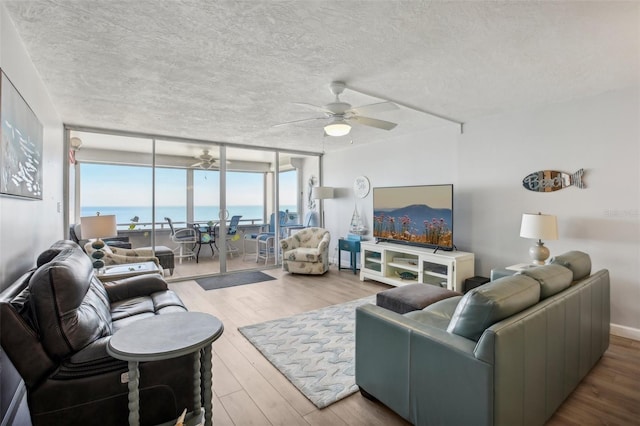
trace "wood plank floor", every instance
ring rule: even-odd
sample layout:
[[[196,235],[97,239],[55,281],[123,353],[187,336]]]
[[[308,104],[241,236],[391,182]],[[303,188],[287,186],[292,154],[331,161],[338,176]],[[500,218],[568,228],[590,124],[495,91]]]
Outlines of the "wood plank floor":
[[[291,275],[276,268],[264,271],[278,279],[272,281],[204,292],[195,281],[171,282],[170,287],[177,292],[190,310],[210,313],[221,319],[225,327],[224,335],[214,344],[214,424],[218,426],[231,425],[405,425],[409,424],[384,406],[367,400],[357,393],[322,410],[318,409],[309,401],[238,332],[238,327],[287,316],[371,295],[390,287],[371,281],[360,282],[358,276],[347,270],[338,271],[333,265],[330,272],[320,277]],[[610,346],[603,358],[549,421],[548,425],[625,425],[640,424],[640,342],[612,336]]]

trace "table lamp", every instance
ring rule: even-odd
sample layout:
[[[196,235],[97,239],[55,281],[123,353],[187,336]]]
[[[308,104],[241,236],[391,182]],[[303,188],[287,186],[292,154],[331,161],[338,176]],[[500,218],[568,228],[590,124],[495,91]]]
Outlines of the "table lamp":
[[[82,217],[80,218],[81,224],[81,233],[84,239],[96,239],[91,245],[94,250],[91,255],[93,259],[93,267],[99,270],[101,268],[106,265],[102,259],[106,253],[102,250],[105,244],[101,238],[117,237],[116,215],[109,215],[101,216],[99,211],[96,216]]]
[[[538,239],[537,243],[529,249],[529,254],[534,264],[539,265],[543,265],[550,254],[549,249],[543,245],[542,239],[549,240],[558,240],[557,219],[555,215],[537,214],[532,214],[524,213],[522,217],[520,236],[524,238]]]
[[[312,199],[317,199],[321,200],[334,198],[334,188],[330,187],[316,186],[317,187],[312,187],[311,196]],[[325,227],[324,213],[324,209],[322,205],[321,227]]]

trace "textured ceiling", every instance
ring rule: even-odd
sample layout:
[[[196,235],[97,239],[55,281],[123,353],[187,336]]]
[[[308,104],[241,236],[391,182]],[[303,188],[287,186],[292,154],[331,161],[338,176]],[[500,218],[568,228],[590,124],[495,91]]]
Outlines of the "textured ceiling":
[[[334,100],[327,86],[333,80],[342,80],[362,92],[463,122],[484,115],[560,102],[639,84],[639,4],[635,2],[434,2],[412,1],[203,1],[155,1],[144,0],[114,1],[43,0],[39,1],[3,1],[64,122],[70,124],[224,142],[318,152],[335,150],[352,143],[365,143],[421,131],[431,126],[453,125],[407,108],[374,116],[400,124],[391,132],[357,126],[347,138],[325,138],[320,123],[271,127],[282,122],[319,115],[292,103],[299,102],[323,105]],[[341,99],[356,106],[380,100],[347,89]]]

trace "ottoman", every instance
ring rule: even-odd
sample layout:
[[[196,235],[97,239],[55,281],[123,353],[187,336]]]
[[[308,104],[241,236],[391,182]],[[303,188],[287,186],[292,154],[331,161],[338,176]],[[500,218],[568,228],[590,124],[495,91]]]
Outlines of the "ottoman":
[[[155,256],[158,260],[161,267],[166,270],[167,268],[170,272],[170,275],[172,275],[175,267],[174,253],[169,247],[163,246],[156,246],[154,247],[155,252]],[[142,247],[139,249],[147,249],[151,251],[152,247]]]
[[[381,307],[388,309],[401,314],[422,309],[431,304],[450,297],[461,296],[461,293],[444,288],[429,284],[409,284],[380,292],[376,296],[376,304]]]

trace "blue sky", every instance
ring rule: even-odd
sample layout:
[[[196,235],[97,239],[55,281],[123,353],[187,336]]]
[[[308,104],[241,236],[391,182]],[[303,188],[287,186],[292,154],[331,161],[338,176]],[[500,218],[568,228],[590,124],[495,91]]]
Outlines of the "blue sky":
[[[145,167],[106,165],[105,164],[81,164],[81,205],[86,206],[150,206],[152,201],[151,183],[152,179],[152,169]],[[227,205],[262,205],[263,174],[259,173],[228,172],[227,177]],[[156,174],[156,205],[163,206],[182,205],[186,204],[186,170],[180,169],[158,168]],[[219,173],[215,171],[195,170],[194,175],[194,202],[196,206],[209,205],[218,205],[219,195]],[[280,205],[296,205],[296,172],[288,172],[280,174]]]

